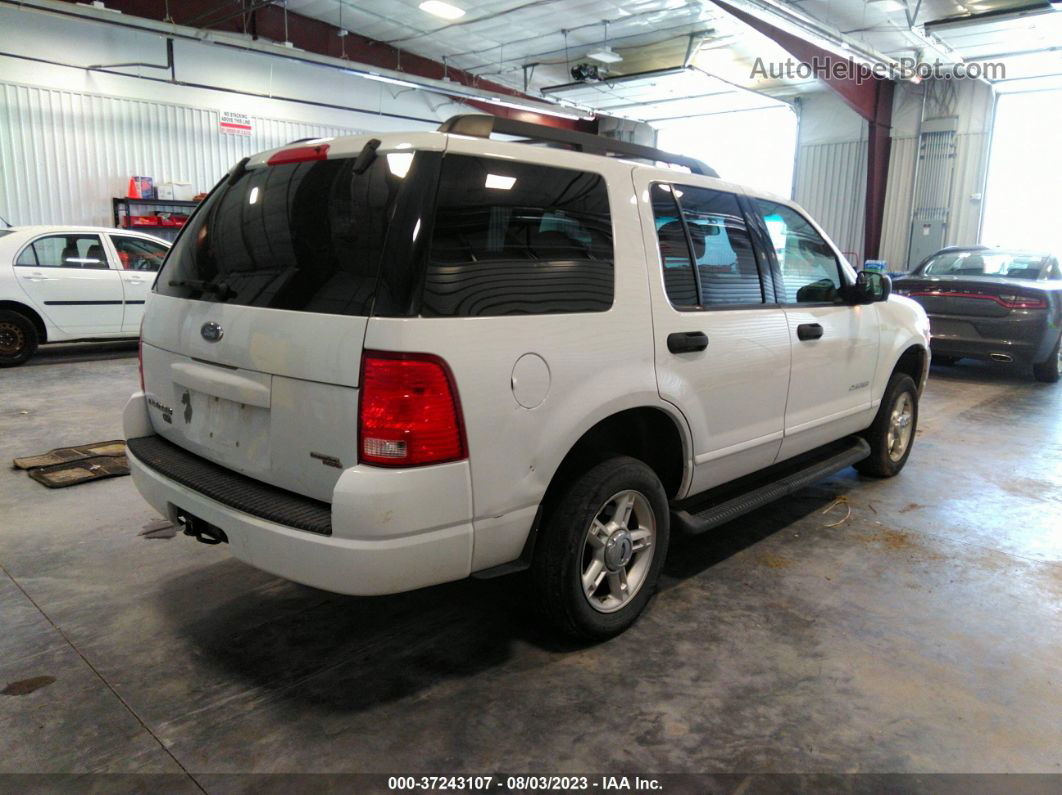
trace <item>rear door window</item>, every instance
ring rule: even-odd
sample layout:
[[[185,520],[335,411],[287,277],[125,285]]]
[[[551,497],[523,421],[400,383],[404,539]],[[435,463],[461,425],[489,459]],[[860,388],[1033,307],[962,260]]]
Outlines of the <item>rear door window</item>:
[[[677,308],[760,305],[765,302],[762,282],[746,223],[735,194],[686,185],[654,184],[651,195],[666,290],[670,301]]]
[[[377,157],[363,174],[354,174],[354,158],[293,163],[250,169],[230,185],[223,181],[185,226],[155,287],[162,294],[202,300],[308,312],[365,316],[370,313],[377,290],[392,210],[404,184],[413,179],[424,154],[409,154],[397,167],[384,156]],[[407,261],[410,244],[405,240],[404,255],[395,260]]]
[[[95,234],[70,234],[68,235],[55,235],[39,238],[21,252],[15,264],[24,266],[91,269],[106,269],[110,267],[99,236]]]
[[[442,164],[433,229],[420,312],[429,316],[476,316],[589,312],[605,311],[612,306],[614,286],[613,234],[605,180],[600,174],[518,162],[461,155],[445,155]]]

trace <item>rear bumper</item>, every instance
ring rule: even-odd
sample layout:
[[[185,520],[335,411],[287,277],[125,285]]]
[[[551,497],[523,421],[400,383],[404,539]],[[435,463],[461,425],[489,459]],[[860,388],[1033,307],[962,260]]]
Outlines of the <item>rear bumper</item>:
[[[1046,311],[1015,313],[1010,317],[998,319],[934,314],[929,315],[932,329],[931,352],[945,356],[957,356],[1000,361],[1011,361],[1017,364],[1030,364],[1041,361],[1047,356],[1057,338],[1058,330],[1049,324]]]
[[[355,595],[377,595],[407,591],[469,576],[472,553],[471,500],[467,462],[415,470],[386,470],[359,466],[346,471],[337,485],[332,508],[332,535],[323,535],[278,523],[229,506],[168,476],[137,457],[130,448],[128,458],[133,481],[144,499],[169,520],[185,512],[225,531],[233,555],[252,566],[293,581],[332,592]],[[127,439],[151,435],[144,394],[136,393],[125,409],[125,427]],[[430,488],[417,490],[427,476],[434,480]]]

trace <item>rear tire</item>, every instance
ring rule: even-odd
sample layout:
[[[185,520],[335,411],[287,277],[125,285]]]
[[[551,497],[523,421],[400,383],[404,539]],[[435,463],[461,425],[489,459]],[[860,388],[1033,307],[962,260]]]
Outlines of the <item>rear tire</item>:
[[[909,457],[917,429],[918,409],[918,392],[914,381],[908,374],[894,373],[888,384],[873,424],[863,433],[871,448],[871,456],[854,465],[859,473],[874,477],[891,477],[899,473]]]
[[[951,366],[957,363],[961,357],[955,356],[937,355],[933,355],[931,360],[933,364],[937,364],[945,366]]]
[[[19,312],[8,310],[0,310],[0,367],[10,367],[22,364],[30,358],[37,349],[39,342],[39,338],[36,328],[31,320]]]
[[[1046,383],[1057,383],[1062,375],[1062,342],[1062,336],[1060,336],[1048,358],[1043,362],[1033,365],[1033,372],[1036,380]]]
[[[667,550],[669,537],[668,500],[658,476],[643,462],[623,455],[599,463],[574,480],[549,509],[547,519],[537,538],[530,574],[531,587],[535,601],[548,622],[565,635],[581,639],[602,640],[618,634],[635,622],[653,594]]]

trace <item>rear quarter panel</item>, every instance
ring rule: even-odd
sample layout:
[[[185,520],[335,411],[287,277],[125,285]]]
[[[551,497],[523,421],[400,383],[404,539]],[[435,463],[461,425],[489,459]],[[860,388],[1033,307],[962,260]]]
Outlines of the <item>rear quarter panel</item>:
[[[645,405],[667,408],[656,391],[652,323],[640,223],[630,187],[631,165],[567,153],[560,160],[552,150],[542,150],[539,163],[600,173],[607,178],[615,249],[615,291],[612,309],[602,312],[521,316],[430,318],[372,318],[367,327],[366,349],[433,353],[445,359],[453,372],[463,410],[471,467],[475,530],[474,571],[518,558],[539,504],[559,464],[581,435],[597,422],[618,411]],[[550,387],[542,403],[530,409],[518,404],[513,392],[514,366],[524,354],[536,354],[546,362]],[[527,146],[452,137],[448,150],[489,157],[527,159]]]

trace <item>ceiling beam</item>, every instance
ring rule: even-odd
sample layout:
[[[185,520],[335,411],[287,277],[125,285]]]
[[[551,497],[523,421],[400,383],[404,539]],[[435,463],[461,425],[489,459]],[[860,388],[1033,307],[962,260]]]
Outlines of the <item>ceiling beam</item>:
[[[298,50],[406,74],[413,78],[419,77],[437,81],[445,79],[468,88],[514,97],[514,101],[525,100],[538,103],[543,101],[509,87],[353,32],[341,37],[337,26],[288,10],[286,26],[283,6],[267,0],[241,0],[237,3],[214,0],[184,0],[169,7],[174,24],[251,36],[277,42],[290,41]],[[494,115],[528,121],[554,127],[590,131],[596,123],[521,110],[456,95],[457,100]],[[107,0],[107,7],[131,16],[163,21],[166,14],[166,5],[158,0]],[[62,0],[75,5],[78,0]]]
[[[775,42],[796,59],[804,64],[821,63],[827,66],[822,81],[853,110],[868,122],[867,175],[866,184],[864,254],[867,259],[878,255],[883,224],[886,184],[891,145],[890,131],[895,82],[875,76],[868,66],[837,54],[723,0],[715,0],[716,4],[738,19]],[[836,63],[846,64],[846,76],[834,74],[831,66]]]

